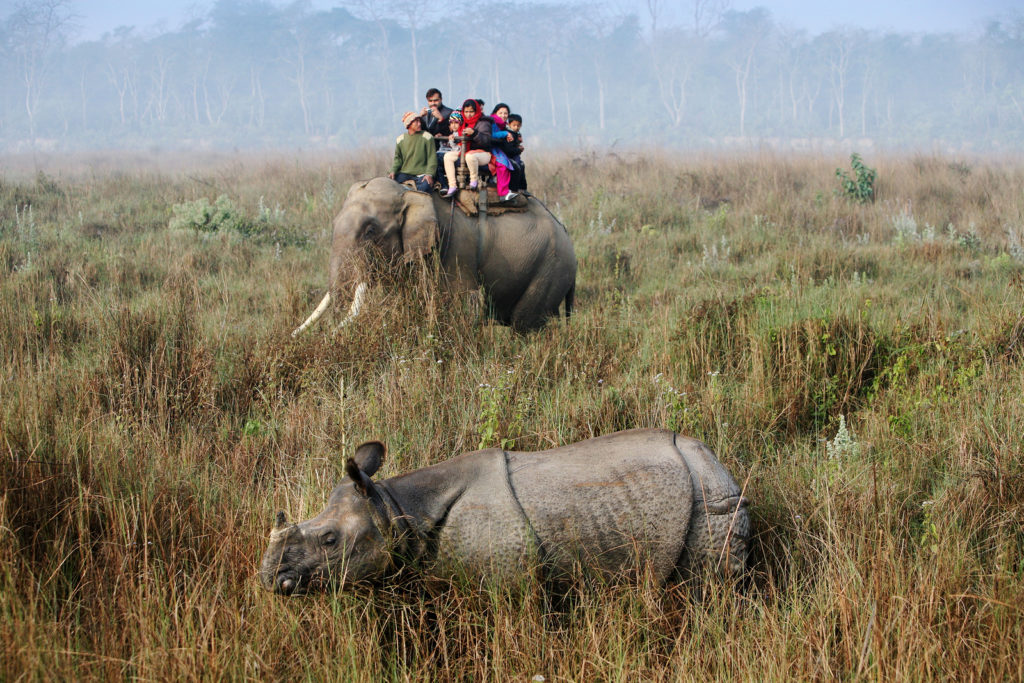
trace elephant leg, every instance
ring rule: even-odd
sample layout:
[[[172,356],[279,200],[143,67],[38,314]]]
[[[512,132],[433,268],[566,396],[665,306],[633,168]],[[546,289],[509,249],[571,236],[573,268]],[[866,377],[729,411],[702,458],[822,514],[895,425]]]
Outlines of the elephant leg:
[[[562,301],[562,296],[555,293],[556,283],[553,278],[538,277],[533,281],[513,308],[510,323],[513,328],[518,331],[528,331],[542,327],[549,317],[557,318],[559,306]]]
[[[571,317],[574,305],[575,297],[575,284],[573,284],[566,295],[564,301],[564,314],[567,321]]]
[[[445,277],[443,285],[446,291],[446,296],[456,305],[463,316],[468,320],[472,320],[479,324],[484,317],[487,310],[486,294],[479,284],[473,278],[463,276],[460,272]]]
[[[468,319],[472,319],[476,325],[482,324],[487,307],[485,294],[481,288],[475,288],[477,289],[467,290],[461,294],[462,308],[466,313]]]

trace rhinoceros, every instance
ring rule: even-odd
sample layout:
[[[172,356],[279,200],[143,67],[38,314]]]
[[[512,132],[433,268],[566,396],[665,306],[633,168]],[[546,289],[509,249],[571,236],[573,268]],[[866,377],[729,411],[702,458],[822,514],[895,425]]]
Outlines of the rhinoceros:
[[[345,465],[346,476],[332,492],[324,510],[314,519],[290,524],[279,511],[259,573],[262,586],[281,594],[302,594],[314,588],[381,582],[406,563],[430,568],[434,575],[454,576],[456,571],[512,577],[531,566],[542,568],[546,577],[583,567],[603,573],[624,574],[646,567],[661,586],[678,570],[703,564],[726,575],[739,575],[745,564],[750,523],[746,497],[707,445],[666,430],[646,429],[619,432],[548,450],[533,452],[507,451],[495,448],[467,453],[409,473],[377,481],[371,479],[383,460],[386,448],[379,442],[362,443]]]

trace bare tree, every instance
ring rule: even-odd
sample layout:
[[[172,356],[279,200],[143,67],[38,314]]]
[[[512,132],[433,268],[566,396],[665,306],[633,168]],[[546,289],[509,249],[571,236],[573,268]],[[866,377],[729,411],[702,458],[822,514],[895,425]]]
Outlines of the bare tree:
[[[307,66],[307,54],[309,50],[308,37],[301,27],[296,26],[291,28],[289,32],[293,42],[293,49],[285,59],[292,67],[291,79],[296,87],[300,108],[302,112],[304,132],[308,136],[312,130],[312,122],[309,101],[310,78]]]
[[[616,57],[616,53],[612,38],[616,27],[616,17],[610,16],[595,6],[580,18],[589,35],[583,35],[583,43],[593,51],[588,56],[592,66],[597,90],[598,128],[603,131],[606,127],[606,104],[609,74],[612,67],[612,60]]]
[[[867,107],[870,95],[874,87],[874,83],[877,77],[879,64],[877,59],[873,54],[869,54],[864,61],[863,67],[861,89],[861,137],[867,137]]]
[[[250,75],[251,101],[250,107],[249,125],[258,128],[262,128],[265,120],[266,103],[266,99],[263,92],[263,86],[261,74],[255,66],[250,66]]]
[[[652,70],[657,84],[659,98],[669,120],[673,126],[681,126],[685,117],[688,100],[688,91],[690,80],[699,61],[703,46],[703,40],[679,28],[669,28],[653,34],[650,41]]]
[[[30,139],[34,147],[36,134],[36,120],[41,94],[45,88],[56,52],[64,45],[73,26],[74,17],[69,8],[69,0],[24,0],[16,4],[6,23],[6,30],[10,48],[15,58],[24,88],[24,104],[29,124]]]
[[[731,12],[726,15],[724,25],[726,31],[730,34],[731,42],[734,46],[727,59],[728,64],[733,72],[739,107],[739,136],[746,137],[746,116],[749,93],[749,83],[755,60],[761,45],[771,32],[772,26],[768,12],[761,7],[744,13]]]
[[[731,4],[730,0],[692,0],[693,18],[693,31],[699,38],[706,38],[711,32],[717,28],[723,17],[729,9]]]
[[[529,23],[524,25],[521,32],[528,40],[524,49],[534,50],[539,59],[538,67],[542,65],[545,82],[547,109],[547,123],[553,128],[559,128],[559,117],[558,94],[561,88],[556,81],[558,65],[564,61],[568,51],[565,40],[567,27],[573,20],[574,11],[570,7],[555,5],[537,5],[530,14]]]
[[[658,29],[658,23],[664,11],[665,4],[665,0],[645,0],[645,7],[650,24],[650,33],[652,38],[657,35]]]
[[[650,24],[649,28],[652,37],[658,34],[660,24],[663,28],[688,26],[695,36],[702,39],[707,38],[719,25],[723,17],[731,9],[731,0],[689,0],[682,2],[675,0],[644,0],[643,6]]]
[[[378,62],[381,80],[384,86],[387,99],[390,106],[389,116],[393,119],[397,114],[393,85],[390,72],[391,57],[390,52],[390,44],[385,16],[376,0],[349,0],[346,4],[355,16],[373,22],[379,29],[379,41]]]
[[[659,97],[670,122],[675,126],[682,124],[687,98],[687,85],[691,76],[693,62],[686,53],[692,42],[681,28],[660,29],[659,25],[665,12],[665,0],[646,0],[645,7],[649,24],[649,44],[651,70],[657,82]]]
[[[419,77],[419,59],[417,30],[419,26],[432,9],[433,0],[391,0],[390,4],[394,11],[403,17],[410,35],[411,44],[412,80],[413,96],[412,105],[415,111],[421,95]]]
[[[168,80],[172,58],[167,54],[161,51],[154,56],[153,72],[150,74],[151,86],[150,103],[146,106],[152,109],[152,116],[158,122],[164,122],[167,117],[167,106],[169,97],[168,90]]]
[[[115,31],[108,43],[106,70],[108,79],[118,95],[118,105],[119,121],[122,127],[126,126],[130,119],[134,118],[136,108],[132,106],[136,102],[137,94],[136,86],[137,76],[137,57],[131,28],[121,27]]]
[[[829,68],[829,81],[832,93],[830,111],[834,110],[838,118],[838,133],[840,138],[845,137],[845,108],[849,74],[855,52],[862,37],[860,33],[849,29],[830,32],[822,36],[827,48],[826,58]]]

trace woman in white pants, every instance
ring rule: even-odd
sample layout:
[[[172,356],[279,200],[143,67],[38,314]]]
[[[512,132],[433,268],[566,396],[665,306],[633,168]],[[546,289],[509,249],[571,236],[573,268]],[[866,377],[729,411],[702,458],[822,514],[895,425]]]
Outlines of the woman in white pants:
[[[457,129],[453,125],[456,119],[454,112],[451,119],[452,141],[456,135],[466,137],[467,152],[465,156],[470,178],[469,190],[477,190],[480,184],[479,167],[488,165],[491,157],[490,148],[492,143],[491,134],[491,117],[482,114],[480,103],[468,98],[463,104],[461,112],[461,122]],[[445,196],[450,197],[454,195],[457,189],[455,182],[455,165],[459,158],[459,150],[455,149],[446,153],[443,158],[446,173],[449,180],[449,188]]]

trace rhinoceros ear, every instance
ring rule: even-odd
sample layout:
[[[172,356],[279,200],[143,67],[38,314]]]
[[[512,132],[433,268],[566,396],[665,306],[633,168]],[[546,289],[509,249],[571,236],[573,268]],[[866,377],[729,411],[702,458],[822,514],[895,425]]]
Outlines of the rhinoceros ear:
[[[352,458],[347,458],[345,465],[346,474],[353,482],[357,491],[364,496],[369,496],[373,485],[372,480],[360,468],[357,462]]]
[[[354,460],[360,470],[368,476],[373,476],[379,469],[386,451],[385,445],[377,441],[369,441],[358,446],[354,455]]]
[[[277,511],[275,518],[275,522],[274,529],[277,530],[283,529],[287,523],[286,513],[283,511]]]

